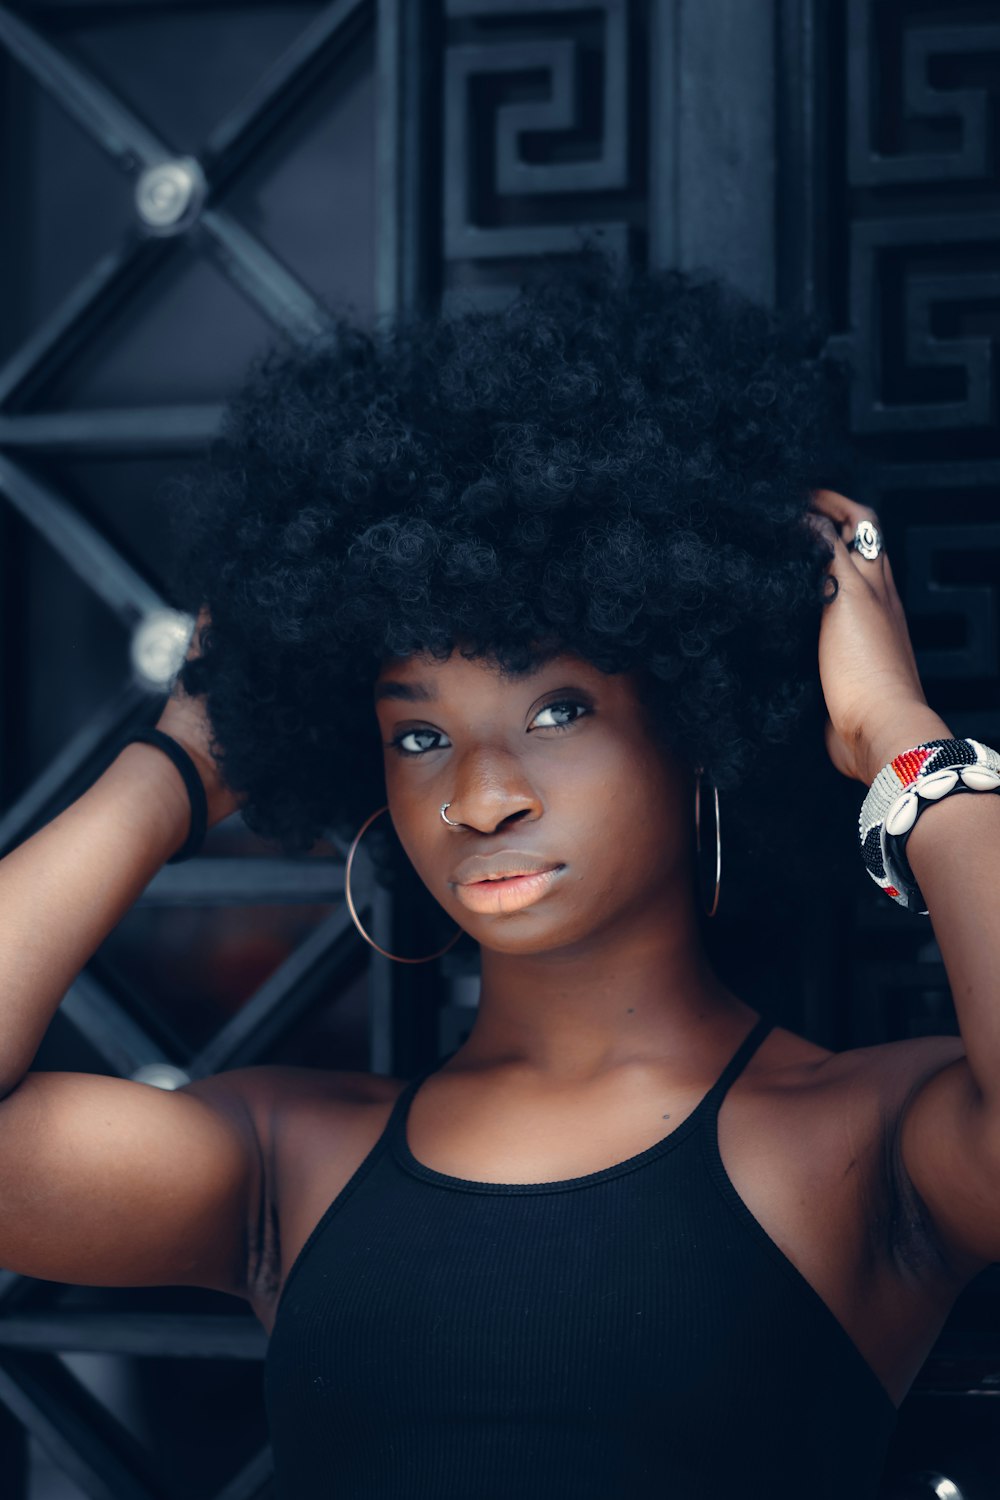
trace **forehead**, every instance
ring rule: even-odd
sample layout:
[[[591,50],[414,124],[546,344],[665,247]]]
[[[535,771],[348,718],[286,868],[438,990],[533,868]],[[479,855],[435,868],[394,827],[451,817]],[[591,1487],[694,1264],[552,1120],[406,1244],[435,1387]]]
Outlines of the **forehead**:
[[[455,689],[487,688],[492,692],[515,691],[540,679],[570,674],[579,681],[591,682],[612,680],[596,666],[573,653],[560,651],[528,671],[516,673],[505,671],[495,660],[485,657],[467,659],[456,650],[446,660],[437,660],[425,652],[384,660],[375,682],[375,700],[397,697],[412,701],[426,701],[441,697]],[[393,692],[394,685],[407,691]]]

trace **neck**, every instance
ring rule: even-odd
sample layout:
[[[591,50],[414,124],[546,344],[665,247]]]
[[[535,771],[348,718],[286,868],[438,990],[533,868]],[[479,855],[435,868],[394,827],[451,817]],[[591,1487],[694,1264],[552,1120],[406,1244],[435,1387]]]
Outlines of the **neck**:
[[[593,933],[575,944],[526,955],[481,948],[482,984],[478,1010],[472,1032],[451,1063],[452,1068],[490,1068],[513,1064],[552,1081],[582,1082],[625,1064],[714,1056],[722,1040],[749,1027],[755,1013],[719,980],[705,952],[691,898],[680,889],[609,930]]]

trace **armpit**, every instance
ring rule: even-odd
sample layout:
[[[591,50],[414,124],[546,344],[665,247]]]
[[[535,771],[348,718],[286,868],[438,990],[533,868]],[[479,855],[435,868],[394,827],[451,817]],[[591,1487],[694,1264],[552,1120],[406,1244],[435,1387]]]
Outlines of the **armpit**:
[[[882,1221],[883,1251],[903,1275],[924,1285],[931,1281],[957,1282],[963,1280],[961,1270],[951,1260],[947,1247],[937,1232],[930,1214],[905,1169],[901,1149],[901,1124],[910,1100],[925,1080],[921,1077],[913,1082],[900,1108],[892,1109],[882,1106],[881,1188],[886,1211]]]

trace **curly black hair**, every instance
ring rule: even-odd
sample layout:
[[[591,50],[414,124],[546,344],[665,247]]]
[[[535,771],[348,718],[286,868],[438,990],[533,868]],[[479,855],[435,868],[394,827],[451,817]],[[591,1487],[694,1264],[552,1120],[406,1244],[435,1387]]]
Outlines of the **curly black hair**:
[[[183,607],[211,609],[202,658],[182,671],[187,691],[206,694],[221,769],[230,786],[244,795],[247,826],[293,853],[309,849],[323,834],[348,837],[386,798],[371,684],[384,658],[424,650],[441,659],[457,648],[520,673],[563,648],[607,671],[643,670],[648,702],[665,745],[688,764],[704,766],[722,791],[756,786],[755,803],[770,818],[761,771],[819,701],[816,645],[831,549],[801,520],[816,486],[856,494],[858,458],[845,439],[846,375],[824,351],[822,327],[757,305],[715,273],[621,267],[593,248],[526,283],[504,309],[398,316],[367,330],[335,314],[332,333],[304,350],[270,346],[228,404],[222,436],[176,491],[180,560],[173,590]]]

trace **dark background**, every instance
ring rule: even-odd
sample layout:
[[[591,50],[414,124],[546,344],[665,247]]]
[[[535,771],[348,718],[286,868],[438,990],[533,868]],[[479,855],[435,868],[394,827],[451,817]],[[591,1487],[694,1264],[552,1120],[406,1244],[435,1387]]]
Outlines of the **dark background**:
[[[544,258],[573,255],[585,231],[620,256],[657,266],[712,267],[760,300],[827,319],[833,348],[853,369],[852,431],[872,467],[869,495],[885,527],[929,699],[955,732],[999,744],[997,589],[1000,578],[996,350],[1000,321],[1000,208],[997,173],[1000,6],[915,0],[507,0],[341,0],[332,4],[62,3],[0,5],[0,845],[5,852],[65,806],[99,774],[121,729],[156,720],[162,700],[134,668],[135,641],[169,596],[169,478],[202,451],[248,358],[268,341],[308,339],[336,308],[369,322],[400,307],[502,303]],[[248,1062],[283,1060],[407,1076],[461,1042],[477,995],[476,961],[459,948],[440,963],[410,970],[370,955],[343,912],[341,849],[326,843],[301,860],[283,860],[234,819],[213,831],[200,858],[160,873],[69,991],[37,1064],[144,1076],[164,1084]],[[246,1499],[271,1493],[260,1383],[263,1333],[237,1300],[179,1290],[113,1291],[61,1287],[0,1273],[0,1500]],[[778,883],[726,883],[711,939],[728,978],[780,1021],[832,1049],[958,1029],[932,929],[876,891],[853,848],[859,789],[845,784],[843,858],[835,876],[794,897]],[[892,1500],[985,1500],[1000,1493],[1000,1281],[992,1267],[965,1293],[903,1407],[884,1486]],[[413,910],[372,891],[361,870],[357,889],[371,927],[397,952],[422,950]],[[789,795],[807,796],[808,766]]]

